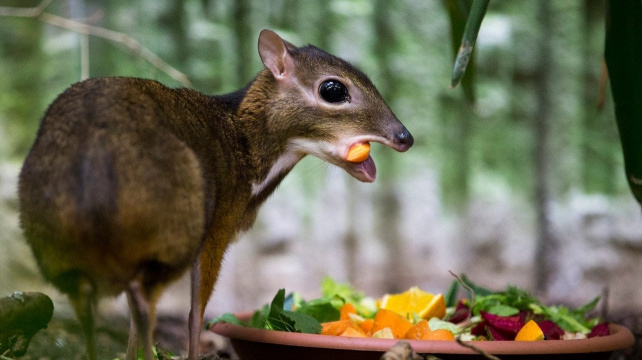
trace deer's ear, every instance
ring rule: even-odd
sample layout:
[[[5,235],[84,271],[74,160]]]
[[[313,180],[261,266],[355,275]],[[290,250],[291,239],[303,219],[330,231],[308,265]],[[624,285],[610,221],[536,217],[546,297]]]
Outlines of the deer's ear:
[[[294,67],[294,62],[290,53],[290,49],[295,49],[293,45],[282,39],[273,31],[265,29],[260,32],[258,43],[258,50],[261,59],[266,68],[270,70],[276,79],[281,80],[293,75]]]

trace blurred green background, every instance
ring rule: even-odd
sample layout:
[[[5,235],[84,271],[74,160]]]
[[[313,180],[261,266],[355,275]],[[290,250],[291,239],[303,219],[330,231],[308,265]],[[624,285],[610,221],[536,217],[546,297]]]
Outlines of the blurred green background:
[[[279,0],[139,0],[135,1],[61,0],[49,2],[42,14],[15,14],[6,8],[37,6],[41,2],[29,0],[0,0],[0,205],[0,283],[4,292],[42,288],[30,254],[24,245],[17,222],[16,178],[22,161],[34,140],[41,115],[59,93],[84,76],[130,76],[152,78],[176,87],[185,85],[144,59],[144,47],[189,78],[189,86],[210,94],[230,92],[249,82],[262,66],[255,47],[262,28],[270,28],[295,45],[314,44],[355,64],[369,75],[395,113],[413,134],[416,145],[404,155],[375,145],[372,152],[379,169],[376,184],[362,184],[317,159],[304,159],[261,210],[256,226],[229,252],[210,312],[247,310],[268,301],[279,287],[314,294],[323,275],[351,282],[373,296],[418,285],[428,291],[443,292],[453,277],[447,272],[467,273],[476,282],[500,289],[509,283],[520,285],[556,302],[583,303],[608,289],[611,308],[637,311],[642,303],[641,267],[642,237],[638,207],[627,186],[611,97],[603,72],[605,2],[601,0],[492,0],[482,26],[472,64],[461,87],[449,88],[455,50],[461,39],[451,34],[462,31],[469,0],[337,0],[315,1]],[[120,43],[52,24],[62,22],[54,15],[120,33]],[[163,309],[187,314],[183,280],[167,298]]]

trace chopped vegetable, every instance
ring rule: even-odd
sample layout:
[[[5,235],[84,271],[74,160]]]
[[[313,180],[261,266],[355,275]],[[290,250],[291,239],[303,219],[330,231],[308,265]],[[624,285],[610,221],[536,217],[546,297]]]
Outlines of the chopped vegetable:
[[[352,146],[348,151],[346,156],[346,160],[350,162],[359,163],[364,161],[368,158],[370,150],[370,144],[367,142],[363,143],[359,143]]]
[[[430,329],[433,330],[443,329],[447,330],[455,335],[460,335],[467,331],[470,328],[466,327],[451,323],[451,322],[436,318],[431,318],[428,322]]]
[[[538,323],[539,327],[543,332],[546,340],[560,340],[564,334],[564,330],[558,325],[554,322],[550,320],[545,320]]]
[[[610,335],[610,331],[607,323],[599,323],[593,327],[591,331],[587,336],[589,338],[604,336]]]
[[[394,339],[394,336],[391,329],[387,327],[386,327],[372,334],[372,338],[379,338],[390,339]]]
[[[345,303],[340,309],[340,320],[345,320],[350,319],[350,314],[357,314],[357,311],[355,306],[351,303]]]
[[[406,333],[413,325],[410,321],[405,318],[397,313],[391,310],[381,308],[375,315],[373,325],[371,331],[374,333],[384,328],[388,328],[392,331],[394,338],[400,339],[404,338]]]
[[[407,331],[405,335],[405,339],[416,340],[421,340],[427,333],[431,331],[427,320],[423,319],[414,325]]]
[[[470,315],[470,310],[467,304],[466,306],[467,300],[463,299],[457,302],[456,306],[454,310],[448,319],[451,322],[456,324],[464,321],[468,319]]]
[[[366,335],[360,328],[356,327],[348,327],[338,336],[351,337],[367,337]]]
[[[372,333],[372,331],[371,331],[374,324],[374,319],[364,319],[364,321],[359,324],[359,325],[366,334]]]
[[[482,311],[481,315],[486,325],[486,330],[491,336],[492,340],[514,340],[517,333],[525,324],[525,313],[518,313],[517,315],[509,316],[505,316],[497,315]]]
[[[430,331],[424,335],[421,339],[422,340],[430,340],[447,341],[451,341],[455,339],[454,335],[450,331],[443,329],[436,329],[438,330],[434,330]]]
[[[520,329],[515,338],[515,341],[535,341],[544,340],[544,334],[542,330],[534,320],[530,320]]]
[[[333,335],[337,336],[344,332],[347,328],[355,326],[354,322],[349,319],[345,320],[340,320],[322,323],[322,329],[321,334],[326,335]]]

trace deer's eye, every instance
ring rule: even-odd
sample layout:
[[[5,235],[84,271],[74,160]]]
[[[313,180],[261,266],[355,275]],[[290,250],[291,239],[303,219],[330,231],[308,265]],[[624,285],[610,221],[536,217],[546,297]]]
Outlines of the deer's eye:
[[[347,88],[344,84],[339,81],[335,80],[327,80],[322,83],[319,88],[319,94],[321,98],[330,103],[341,103],[349,100],[349,94]]]

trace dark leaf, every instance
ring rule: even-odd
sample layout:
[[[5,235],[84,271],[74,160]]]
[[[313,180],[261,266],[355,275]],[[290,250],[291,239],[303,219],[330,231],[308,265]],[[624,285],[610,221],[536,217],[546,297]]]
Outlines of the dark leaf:
[[[454,280],[446,293],[445,298],[446,306],[449,307],[455,306],[457,303],[457,298],[459,287],[459,282],[458,280]]]

